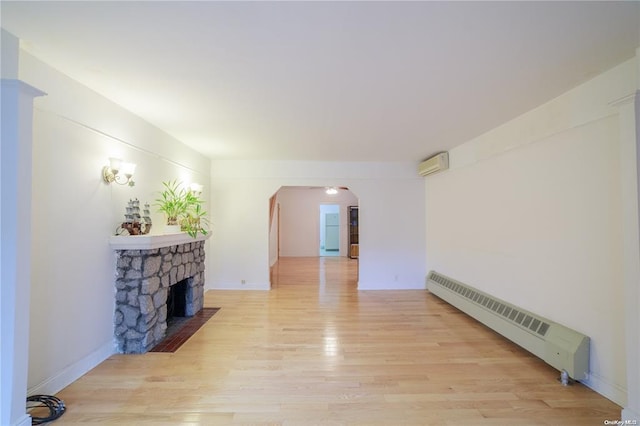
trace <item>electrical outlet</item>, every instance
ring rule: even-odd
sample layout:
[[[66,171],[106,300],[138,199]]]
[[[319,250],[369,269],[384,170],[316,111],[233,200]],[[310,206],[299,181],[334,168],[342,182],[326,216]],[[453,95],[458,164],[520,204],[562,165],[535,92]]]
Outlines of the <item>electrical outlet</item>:
[[[242,279],[244,280],[241,280],[241,284],[243,285],[246,284],[246,280]]]

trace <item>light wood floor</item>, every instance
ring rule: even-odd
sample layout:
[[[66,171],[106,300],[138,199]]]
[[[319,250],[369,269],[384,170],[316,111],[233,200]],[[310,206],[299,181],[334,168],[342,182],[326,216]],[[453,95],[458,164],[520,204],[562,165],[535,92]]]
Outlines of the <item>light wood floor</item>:
[[[205,306],[223,308],[176,353],[150,353],[143,355],[115,355],[58,394],[66,403],[69,411],[53,424],[176,425],[260,424],[281,425],[595,425],[620,418],[620,407],[578,383],[564,388],[557,382],[557,371],[425,291],[356,291],[357,261],[344,258],[282,258],[274,270],[274,285],[272,291],[207,291]]]

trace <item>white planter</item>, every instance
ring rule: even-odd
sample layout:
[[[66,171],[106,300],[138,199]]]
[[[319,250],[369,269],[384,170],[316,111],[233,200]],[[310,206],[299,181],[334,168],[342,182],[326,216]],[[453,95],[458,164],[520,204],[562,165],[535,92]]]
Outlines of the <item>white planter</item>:
[[[173,234],[180,233],[181,231],[181,226],[179,225],[165,225],[163,234]]]

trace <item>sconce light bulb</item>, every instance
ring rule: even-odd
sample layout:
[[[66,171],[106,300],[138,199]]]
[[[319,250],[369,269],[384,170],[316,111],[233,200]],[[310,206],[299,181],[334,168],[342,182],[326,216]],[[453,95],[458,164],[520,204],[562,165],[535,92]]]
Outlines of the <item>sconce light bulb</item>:
[[[189,189],[190,187],[190,191],[195,194],[201,194],[204,186],[198,183],[191,183]]]
[[[136,164],[132,163],[124,162],[126,163],[122,163],[122,171],[129,179],[134,174],[136,166]]]
[[[121,159],[113,157],[109,159],[111,172],[115,175],[117,175],[122,165],[122,161]]]

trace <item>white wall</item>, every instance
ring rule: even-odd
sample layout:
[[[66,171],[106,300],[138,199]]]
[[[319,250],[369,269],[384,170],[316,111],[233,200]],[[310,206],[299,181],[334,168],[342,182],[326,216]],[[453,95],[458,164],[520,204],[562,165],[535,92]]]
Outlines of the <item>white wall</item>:
[[[215,227],[211,240],[212,253],[207,267],[214,273],[208,288],[269,289],[269,198],[282,186],[347,186],[358,197],[360,208],[360,232],[359,289],[372,289],[424,288],[425,267],[424,216],[424,184],[416,171],[417,163],[364,163],[261,161],[212,161],[212,208]]]
[[[586,384],[621,405],[626,403],[625,339],[623,258],[623,205],[621,183],[621,150],[617,109],[609,103],[636,91],[634,61],[629,61],[554,100],[498,128],[450,151],[451,170],[426,179],[427,267],[442,273],[586,334],[591,338],[590,377]]]
[[[322,224],[320,218],[320,204],[335,204],[340,217],[340,256],[348,256],[348,206],[359,204],[356,197],[351,191],[341,190],[335,195],[327,195],[323,187],[310,189],[306,187],[287,187],[279,190],[278,199],[281,209],[280,238],[280,255],[284,257],[291,256],[318,256],[321,236],[320,228]]]
[[[31,330],[30,334],[29,377],[30,392],[55,393],[113,353],[114,274],[115,270],[114,255],[107,240],[122,220],[127,200],[137,197],[142,202],[153,202],[164,181],[175,179],[204,183],[206,195],[210,169],[210,161],[128,112],[56,71],[28,54],[21,53],[19,78],[49,93],[47,97],[36,100],[34,115],[33,165]],[[104,184],[100,171],[112,155],[136,163],[135,187]],[[163,217],[152,208],[153,232],[160,232]]]

